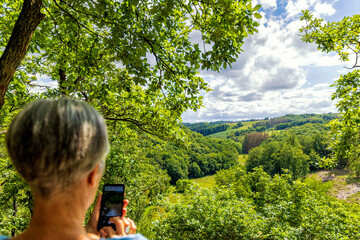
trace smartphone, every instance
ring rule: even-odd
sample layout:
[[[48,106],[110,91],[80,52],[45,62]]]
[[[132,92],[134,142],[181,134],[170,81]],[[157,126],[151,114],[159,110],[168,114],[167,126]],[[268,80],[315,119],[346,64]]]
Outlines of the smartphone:
[[[125,189],[125,185],[123,184],[105,184],[103,188],[103,190],[101,202],[101,206],[99,216],[98,225],[97,227],[98,231],[102,228],[106,226],[112,226],[115,231],[116,231],[116,229],[115,225],[110,222],[109,221],[110,218],[118,216],[122,217],[123,207],[124,195]]]

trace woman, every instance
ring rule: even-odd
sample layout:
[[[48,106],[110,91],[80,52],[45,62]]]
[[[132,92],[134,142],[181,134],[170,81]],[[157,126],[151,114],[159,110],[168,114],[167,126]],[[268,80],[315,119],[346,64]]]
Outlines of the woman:
[[[57,100],[38,100],[27,105],[14,119],[7,133],[6,139],[8,152],[16,169],[31,188],[34,196],[34,206],[33,215],[29,226],[26,231],[14,238],[14,240],[37,239],[35,240],[63,239],[98,239],[102,237],[117,237],[135,233],[136,227],[131,219],[124,217],[117,217],[110,219],[116,226],[116,231],[109,227],[105,227],[98,232],[96,228],[98,219],[101,197],[99,196],[92,215],[85,229],[83,224],[87,210],[94,200],[101,177],[104,171],[105,160],[109,147],[106,128],[104,120],[94,108],[83,102],[67,99]],[[145,239],[140,234],[127,236],[133,239]],[[124,200],[123,216],[125,216],[128,201]]]

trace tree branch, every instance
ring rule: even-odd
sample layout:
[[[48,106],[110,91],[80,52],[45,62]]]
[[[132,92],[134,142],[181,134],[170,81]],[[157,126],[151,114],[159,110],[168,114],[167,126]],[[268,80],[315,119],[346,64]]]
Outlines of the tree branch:
[[[52,15],[49,10],[48,10],[44,4],[43,5],[43,6],[45,10],[49,15],[51,19],[52,19],[54,23],[55,31],[59,37],[60,41],[64,43],[65,43],[62,38],[57,29],[58,24],[56,20]]]
[[[145,125],[136,120],[131,118],[121,118],[107,117],[103,117],[107,120],[115,121],[119,121],[128,122],[133,124],[138,127],[138,128],[144,132],[148,133],[149,134],[154,135],[164,140],[168,140],[171,138],[167,138],[169,137],[156,133],[158,132],[153,132],[147,129],[142,125]]]
[[[95,19],[97,19],[108,24],[118,25],[118,22],[116,22],[116,19],[112,19],[112,21],[109,21],[97,16],[84,11],[82,11],[73,7],[73,6],[64,1],[61,1],[64,3],[74,11],[81,14],[85,15],[89,17],[91,17]]]
[[[42,4],[42,0],[24,0],[23,4],[22,9],[16,22],[13,29],[11,36],[3,54],[0,59],[0,110],[5,102],[5,94],[16,70],[20,66],[21,62],[26,55],[32,36],[40,22],[45,18],[45,15],[41,13]]]
[[[75,23],[79,26],[81,26],[94,35],[96,35],[97,37],[98,34],[91,30],[83,24],[78,21],[73,15],[59,5],[56,0],[53,0],[53,1],[57,7],[72,19],[73,19]]]

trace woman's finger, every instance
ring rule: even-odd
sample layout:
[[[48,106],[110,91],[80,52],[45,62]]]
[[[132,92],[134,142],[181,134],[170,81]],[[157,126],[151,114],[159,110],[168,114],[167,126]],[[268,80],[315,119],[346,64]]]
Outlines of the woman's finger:
[[[106,236],[106,232],[105,234],[104,230],[100,230],[99,234],[100,232],[100,238],[105,238]]]
[[[130,225],[130,221],[129,223],[128,218],[122,217],[121,218],[121,222],[122,220],[124,224],[124,228],[125,234],[129,234]]]
[[[135,234],[136,233],[136,229],[137,229],[135,224],[134,221],[129,218],[126,219],[129,221],[130,225],[130,229],[129,234]]]
[[[125,230],[125,228],[123,220],[119,217],[114,217],[109,220],[109,221],[114,224],[115,224],[116,228],[116,235],[123,236],[125,236],[126,235]]]
[[[107,227],[103,227],[101,230],[105,235],[105,237],[107,237],[111,238],[116,235],[117,235],[113,228],[110,226],[106,226]]]
[[[127,208],[126,208],[129,202],[129,200],[125,199],[123,202],[122,217],[126,217],[125,216],[127,212]]]

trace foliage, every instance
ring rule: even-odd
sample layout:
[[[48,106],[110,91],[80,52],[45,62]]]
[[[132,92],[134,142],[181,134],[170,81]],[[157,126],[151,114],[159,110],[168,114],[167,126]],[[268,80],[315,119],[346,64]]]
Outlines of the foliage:
[[[331,86],[336,87],[336,91],[332,96],[332,100],[337,100],[337,107],[340,113],[340,119],[332,121],[331,126],[331,130],[334,141],[332,145],[334,152],[334,156],[338,163],[338,167],[345,167],[351,165],[352,163],[356,165],[360,156],[358,132],[360,115],[358,109],[360,96],[358,91],[360,70],[354,70],[342,76]],[[315,43],[321,51],[328,53],[335,52],[339,55],[341,61],[349,61],[350,52],[355,55],[355,62],[351,69],[359,67],[358,60],[360,47],[359,43],[360,39],[359,23],[360,15],[356,15],[349,17],[345,17],[341,20],[337,22],[326,22],[322,19],[314,17],[312,13],[306,10],[300,20],[306,21],[306,25],[299,30],[303,33],[302,39],[304,42]]]
[[[200,188],[195,185],[190,188],[182,195],[171,201],[167,199],[157,202],[159,209],[152,212],[156,217],[144,234],[152,239],[282,239],[356,239],[360,237],[358,227],[360,222],[359,205],[352,205],[330,197],[326,194],[331,187],[331,183],[323,183],[315,177],[307,178],[303,181],[292,181],[289,175],[276,175],[272,178],[260,168],[255,168],[254,172],[246,173],[241,168],[237,169],[224,170],[219,174],[224,175],[228,174],[236,176],[230,184],[222,185],[210,189]]]
[[[181,201],[175,204],[166,203],[166,217],[154,222],[151,230],[147,234],[152,239],[248,239],[255,238],[258,234],[257,227],[261,222],[256,213],[248,201],[236,198],[235,193],[227,189],[214,189],[216,190],[191,188],[186,194],[188,198],[186,202]]]
[[[35,94],[30,92],[27,86],[25,81],[30,81],[26,75],[22,75],[19,73],[14,76],[13,80],[10,85],[8,90],[6,93],[6,97],[7,101],[0,112],[0,131],[2,135],[5,132],[12,119],[25,104],[39,97],[39,94]]]
[[[360,113],[358,109],[360,101],[360,97],[358,89],[360,85],[360,70],[356,70],[340,77],[334,84],[336,90],[331,99],[338,101],[336,105],[341,113],[341,118],[332,122],[331,127],[332,131],[331,131],[334,138],[333,146],[335,157],[338,161],[339,165],[343,167],[357,161],[359,158],[360,154],[359,150],[360,140],[358,133],[360,126]]]
[[[26,229],[30,221],[31,214],[32,210],[33,200],[32,195],[30,189],[23,181],[12,165],[9,158],[6,156],[5,151],[4,137],[1,137],[0,152],[0,169],[3,169],[0,173],[0,234],[11,236],[20,233]]]
[[[204,126],[205,128],[213,124],[223,124],[227,123],[230,127],[230,128],[224,131],[209,135],[212,137],[223,138],[229,138],[235,141],[239,142],[243,142],[246,134],[257,132],[261,132],[277,130],[281,130],[290,129],[306,125],[310,123],[316,124],[313,126],[319,126],[319,132],[321,127],[327,130],[326,124],[330,121],[334,119],[338,119],[338,114],[330,113],[325,114],[301,114],[297,115],[293,114],[288,114],[284,116],[280,117],[272,118],[266,118],[263,120],[246,121],[240,122],[242,126],[238,127],[231,122],[225,122],[203,123],[189,123],[183,124],[191,129],[200,126]]]
[[[229,169],[225,169],[218,171],[215,175],[215,179],[216,185],[221,186],[227,186],[233,183],[236,179],[236,174],[238,170],[235,168],[231,168]]]
[[[142,216],[146,207],[159,195],[163,194],[168,190],[170,178],[166,171],[153,164],[151,160],[147,158],[147,153],[154,151],[159,151],[161,147],[152,145],[151,137],[144,134],[129,130],[125,132],[126,128],[122,128],[122,134],[117,133],[121,127],[117,126],[114,128],[110,127],[109,131],[111,134],[109,137],[111,145],[110,152],[106,160],[106,170],[101,183],[122,183],[126,185],[127,198],[129,199],[131,203],[128,208],[129,216],[137,222]],[[120,121],[118,124],[122,124]]]
[[[9,89],[6,93],[7,100],[0,113],[0,234],[11,236],[13,236],[25,230],[30,221],[33,203],[33,198],[29,186],[27,186],[14,168],[9,158],[8,158],[5,146],[5,132],[12,119],[25,104],[30,101],[36,99],[38,95],[30,93],[26,85],[22,80],[26,79],[28,80],[27,76],[19,76],[19,73],[15,75],[9,87]]]
[[[271,119],[266,120],[262,121],[261,121],[254,123],[252,127],[255,128],[261,126],[265,126],[267,128],[271,128],[281,123],[285,123],[290,121],[290,119],[284,118],[273,118]]]
[[[67,96],[87,101],[99,109],[107,119],[115,121],[124,121],[143,130],[164,138],[183,138],[177,123],[183,112],[189,109],[196,110],[202,106],[201,90],[210,91],[209,87],[198,74],[200,69],[218,71],[231,65],[241,52],[244,39],[250,34],[254,34],[258,25],[257,19],[262,17],[258,12],[260,5],[252,6],[250,0],[228,0],[202,2],[194,1],[171,1],[167,0],[147,1],[75,1],[71,0],[55,1],[38,0],[42,13],[46,15],[37,28],[30,43],[27,55],[17,71],[28,87],[31,83],[24,80],[31,75],[33,80],[44,77],[54,82],[57,87],[47,90],[47,97]],[[2,0],[0,11],[0,36],[0,54],[2,54],[12,33],[12,28],[19,15],[24,0]],[[199,34],[203,43],[202,46],[190,40],[193,34]]]
[[[162,151],[154,151],[147,154],[147,158],[152,159],[153,163],[158,165],[162,169],[166,170],[171,178],[171,184],[175,184],[179,179],[194,178],[202,177],[206,175],[212,174],[221,169],[227,169],[234,165],[238,164],[238,156],[241,152],[241,145],[231,140],[223,139],[209,138],[205,137],[200,134],[184,129],[189,138],[188,142],[189,142],[188,146],[186,147],[169,142]]]
[[[191,130],[199,133],[205,136],[219,132],[221,132],[225,131],[230,128],[230,125],[226,124],[218,124],[200,123],[197,123],[193,124],[183,124],[186,126]]]
[[[140,219],[145,209],[157,196],[166,192],[170,179],[165,170],[160,169],[146,156],[159,149],[151,145],[153,141],[144,136],[144,132],[166,139],[176,139],[184,142],[184,134],[178,123],[183,112],[189,109],[196,110],[202,106],[202,97],[199,93],[203,90],[210,91],[209,87],[198,74],[200,69],[218,71],[231,65],[237,59],[245,37],[256,32],[257,19],[262,17],[258,12],[260,6],[253,7],[250,0],[228,1],[227,0],[202,2],[194,1],[96,1],[74,0],[54,1],[39,0],[42,13],[47,16],[40,24],[32,38],[27,55],[15,74],[6,93],[6,101],[0,112],[0,131],[2,136],[12,118],[23,105],[35,98],[57,98],[63,96],[84,100],[99,110],[107,120],[111,142],[111,150],[107,160],[106,172],[103,181],[112,183],[121,182],[127,185],[127,195],[132,203],[129,207],[129,215],[136,220]],[[31,209],[31,195],[28,188],[12,168],[2,143],[0,152],[1,234],[16,234],[27,226]],[[23,0],[10,1],[4,0],[0,2],[0,55],[4,52],[21,8]],[[220,153],[213,156],[211,163],[217,168],[228,167],[233,164],[231,151],[237,152],[232,146],[225,157]],[[169,166],[166,170],[178,174],[180,178],[187,177],[188,166],[172,164],[169,160]],[[189,168],[195,177],[216,170],[200,169],[193,162]],[[44,78],[56,87],[51,88],[38,85],[39,78]],[[192,34],[200,34],[203,46],[191,41]],[[42,90],[43,94],[30,94],[29,87],[34,91]],[[0,78],[0,84],[2,89],[7,87]],[[206,158],[202,163],[208,163]]]
[[[265,172],[273,176],[276,174],[283,174],[287,170],[289,170],[294,180],[306,176],[309,171],[309,156],[305,155],[301,149],[298,145],[285,142],[272,141],[253,149],[249,153],[248,158],[246,162],[246,167],[247,171],[254,171],[255,167],[263,166]]]
[[[247,154],[251,149],[256,147],[258,146],[269,137],[269,134],[267,133],[249,133],[251,134],[246,134],[242,145],[243,149],[242,152],[245,154]]]
[[[243,127],[245,125],[241,122],[237,122],[233,127],[234,129],[237,128]]]
[[[273,128],[276,130],[280,130],[293,127],[295,126],[299,126],[303,125],[307,123],[322,123],[330,121],[328,120],[336,119],[338,115],[330,113],[329,113],[327,114],[301,114],[297,115],[293,114],[288,114],[282,117],[280,117],[259,121],[253,124],[253,128],[261,127],[265,127],[266,129]]]
[[[314,124],[312,123],[308,123],[303,125],[291,128],[286,131],[281,131],[275,134],[272,134],[271,138],[268,139],[267,142],[272,141],[285,141],[289,140],[289,136],[294,139],[290,141],[296,143],[300,147],[304,154],[308,155],[310,159],[309,163],[310,165],[310,170],[317,170],[323,168],[323,165],[320,164],[322,158],[331,158],[332,154],[330,147],[331,143],[331,139],[328,132],[329,128],[327,125],[319,123]]]
[[[192,183],[190,180],[185,179],[181,179],[176,182],[176,191],[180,193],[184,193],[185,191],[186,190],[190,188]]]
[[[328,53],[334,51],[337,53],[342,61],[348,61],[350,52],[359,53],[360,47],[358,43],[360,38],[359,25],[360,15],[355,15],[351,17],[344,17],[341,21],[337,22],[325,22],[324,19],[315,18],[311,12],[307,10],[302,10],[303,14],[300,19],[306,21],[306,25],[300,29],[300,32],[303,33],[302,38],[303,41],[311,43],[313,42],[318,45],[318,49],[324,52]],[[357,60],[354,66],[355,68],[357,65]]]
[[[334,158],[328,158],[324,157],[320,159],[318,163],[320,168],[327,169],[331,169],[335,168],[337,164]]]

